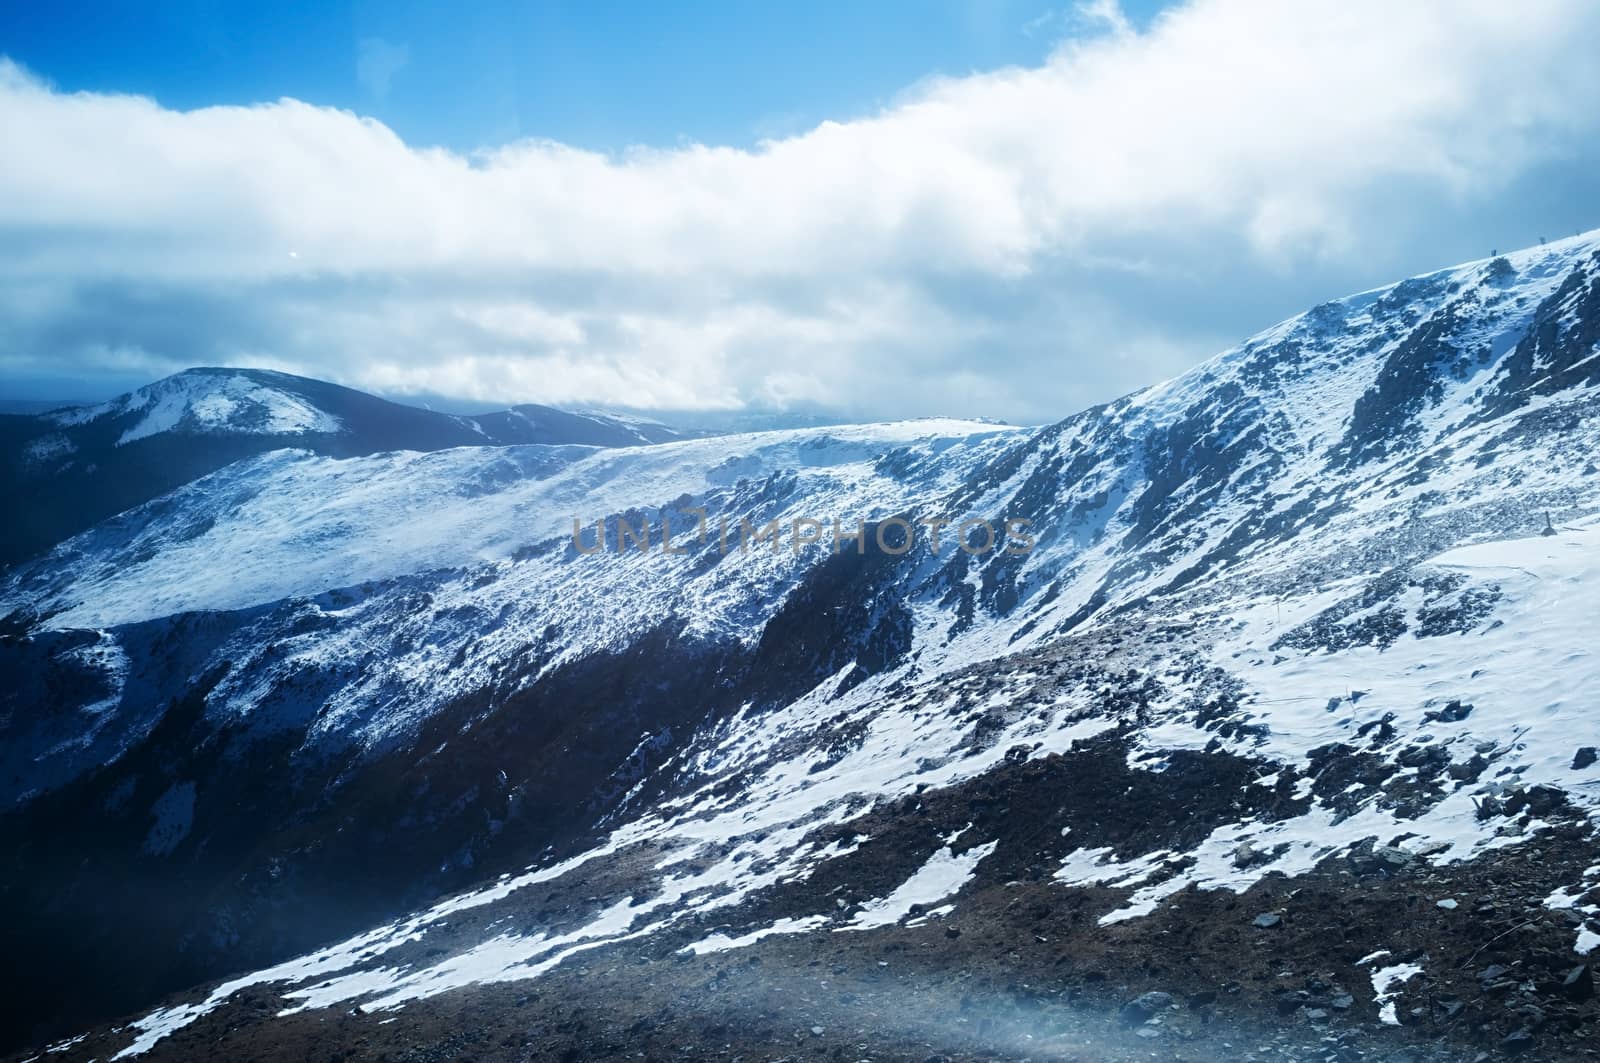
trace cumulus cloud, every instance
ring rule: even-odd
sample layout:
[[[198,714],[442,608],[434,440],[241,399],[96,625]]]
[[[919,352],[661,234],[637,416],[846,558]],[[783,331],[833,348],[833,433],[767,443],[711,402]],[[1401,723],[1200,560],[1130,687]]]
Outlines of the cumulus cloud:
[[[1600,7],[1582,0],[1387,3],[1194,0],[1138,31],[1103,1],[1078,21],[1099,29],[1065,40],[1042,65],[923,82],[881,111],[746,148],[693,145],[597,153],[536,139],[465,154],[411,146],[374,119],[294,100],[178,112],[141,97],[59,92],[15,65],[0,64],[0,230],[8,234],[0,308],[0,354],[14,374],[44,361],[73,367],[214,362],[271,364],[362,386],[482,399],[601,403],[660,408],[820,405],[855,414],[963,413],[1046,420],[1155,379],[1307,302],[1386,279],[1385,269],[1439,266],[1465,242],[1531,243],[1536,234],[1498,231],[1589,206],[1581,201],[1491,212],[1534,182],[1548,188],[1592,167],[1600,104]]]

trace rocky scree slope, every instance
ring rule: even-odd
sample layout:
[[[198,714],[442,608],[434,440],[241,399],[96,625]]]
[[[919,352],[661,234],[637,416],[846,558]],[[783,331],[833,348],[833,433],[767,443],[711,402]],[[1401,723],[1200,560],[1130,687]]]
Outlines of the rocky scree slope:
[[[9,791],[7,909],[41,912],[33,948],[63,980],[91,950],[123,949],[144,978],[109,988],[94,1008],[129,1008],[199,972],[274,960],[372,919],[354,938],[177,999],[81,1043],[84,1053],[180,1053],[225,1026],[268,1054],[309,1015],[351,1014],[339,1036],[361,1044],[402,1021],[442,1039],[454,1008],[616,957],[718,966],[738,955],[820,956],[1000,934],[1022,902],[1035,925],[1003,953],[1019,971],[1044,962],[1027,942],[1074,941],[1048,968],[1143,1039],[1182,1034],[1165,1007],[1123,1008],[1141,987],[1235,1022],[1292,1015],[1315,1045],[1331,1021],[1358,1056],[1427,1033],[1558,1057],[1594,1028],[1589,956],[1600,941],[1595,623],[1585,604],[1597,572],[1600,238],[1593,235],[1432,274],[1314,308],[1173,381],[1033,432],[939,422],[754,435],[603,454],[530,446],[340,461],[289,451],[239,463],[86,532],[10,575],[0,598],[11,619],[1,665],[22,691],[6,710]],[[732,551],[688,540],[688,554],[576,552],[570,518],[641,522],[694,505],[733,519],[1027,518],[1038,543],[1031,553]],[[178,878],[199,886],[130,933],[126,918],[84,918],[130,880],[154,889]],[[1152,958],[1149,926],[1198,942],[1184,961]],[[477,879],[485,884],[388,923],[388,913]],[[1255,986],[1221,974],[1246,958],[1279,967]],[[604,1045],[570,1029],[550,1043],[593,1055]],[[1336,914],[1368,896],[1361,920]]]

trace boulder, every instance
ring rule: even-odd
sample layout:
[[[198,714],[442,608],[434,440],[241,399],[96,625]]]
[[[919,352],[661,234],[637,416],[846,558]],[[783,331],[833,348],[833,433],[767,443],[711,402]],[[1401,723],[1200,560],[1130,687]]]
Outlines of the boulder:
[[[1124,1023],[1131,1025],[1147,1022],[1152,1017],[1170,1007],[1174,1000],[1171,994],[1159,991],[1151,991],[1143,994],[1122,1007],[1119,1014]]]
[[[1560,984],[1561,994],[1571,1000],[1582,1001],[1593,997],[1595,992],[1592,973],[1588,964],[1575,966],[1565,975]]]

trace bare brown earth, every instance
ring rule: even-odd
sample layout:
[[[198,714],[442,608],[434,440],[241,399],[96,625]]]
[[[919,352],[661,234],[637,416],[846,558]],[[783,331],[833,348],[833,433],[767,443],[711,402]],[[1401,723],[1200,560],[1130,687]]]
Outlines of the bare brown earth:
[[[1173,895],[1149,916],[1101,926],[1129,890],[1065,887],[1051,877],[1063,854],[1080,846],[1112,845],[1121,856],[1175,847],[1224,817],[1267,813],[1293,789],[1239,786],[1251,764],[1225,754],[1182,754],[1160,775],[1128,770],[1121,741],[1113,736],[1053,757],[1010,764],[978,780],[883,807],[827,834],[867,839],[855,852],[822,865],[812,875],[660,935],[583,952],[539,979],[457,990],[383,1013],[336,1007],[276,1017],[288,1002],[271,985],[242,990],[230,1003],[158,1044],[145,1060],[948,1060],[1391,1060],[1590,1059],[1600,1055],[1600,1015],[1592,967],[1572,951],[1580,915],[1544,907],[1541,900],[1600,860],[1600,847],[1586,819],[1557,806],[1538,810],[1554,828],[1470,862],[1435,867],[1420,859],[1386,861],[1366,846],[1293,879],[1271,874],[1246,893],[1189,889]],[[956,846],[999,841],[947,917],[874,930],[769,937],[749,947],[694,957],[682,948],[721,928],[733,934],[779,917],[829,912],[889,891],[950,832],[973,824]],[[590,868],[460,915],[449,929],[385,958],[394,964],[430,962],[484,939],[486,928],[560,931],[637,890],[659,851],[640,847],[597,874]],[[1399,1027],[1381,1024],[1365,956],[1380,949],[1424,969],[1395,998]],[[127,1031],[101,1031],[48,1060],[105,1060],[132,1040]]]

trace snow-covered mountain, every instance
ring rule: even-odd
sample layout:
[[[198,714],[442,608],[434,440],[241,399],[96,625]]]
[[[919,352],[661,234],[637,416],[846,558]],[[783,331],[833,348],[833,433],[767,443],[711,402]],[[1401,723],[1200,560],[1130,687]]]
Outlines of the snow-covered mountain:
[[[449,415],[396,403],[329,383],[266,370],[199,368],[178,373],[104,403],[24,415],[0,415],[0,491],[18,516],[0,536],[0,566],[32,556],[104,519],[242,458],[290,446],[340,458],[396,450],[435,450],[460,446],[542,443],[614,447],[642,445],[680,438],[682,433],[650,421],[527,405],[476,416]]]
[[[89,529],[8,573],[0,590],[4,820],[6,910],[34,913],[13,948],[27,974],[5,989],[40,1015],[37,1037],[146,1004],[181,986],[260,965],[65,1046],[63,1059],[427,1046],[491,1058],[716,1050],[873,1049],[874,1058],[983,1051],[1137,1056],[1162,1038],[1214,1059],[1247,1036],[1347,1059],[1485,1046],[1576,1057],[1596,1017],[1589,957],[1600,941],[1598,623],[1587,597],[1600,589],[1600,233],[1326,302],[1169,382],[1038,430],[946,421],[757,433],[622,450],[530,445],[334,457],[287,449],[239,461]],[[70,1012],[43,1013],[93,957],[121,974],[80,991]],[[736,974],[761,960],[766,996],[751,999]]]

